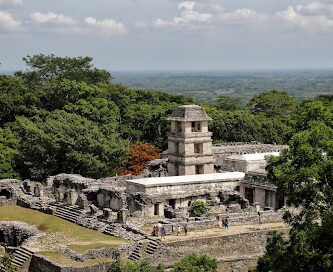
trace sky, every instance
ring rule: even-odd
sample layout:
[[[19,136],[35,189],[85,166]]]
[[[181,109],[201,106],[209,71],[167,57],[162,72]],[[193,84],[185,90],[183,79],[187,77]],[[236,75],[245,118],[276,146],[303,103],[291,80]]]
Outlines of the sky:
[[[96,67],[116,71],[153,70],[213,70],[309,68],[333,68],[333,0],[202,0],[190,1],[168,0],[0,0],[0,70],[15,70],[24,69],[23,56],[42,53],[63,56],[92,56]]]

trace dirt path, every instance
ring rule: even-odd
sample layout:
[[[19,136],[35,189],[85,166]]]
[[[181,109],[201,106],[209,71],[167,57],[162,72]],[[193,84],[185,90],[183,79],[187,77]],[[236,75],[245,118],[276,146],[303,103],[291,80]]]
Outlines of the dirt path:
[[[256,224],[248,225],[229,226],[229,229],[225,229],[217,228],[197,230],[188,232],[186,237],[183,230],[180,236],[178,236],[174,233],[163,238],[163,242],[170,242],[179,240],[183,240],[197,238],[209,237],[220,236],[224,236],[236,234],[252,232],[260,230],[276,230],[287,227],[283,222],[279,222],[275,223],[265,223],[261,225]]]

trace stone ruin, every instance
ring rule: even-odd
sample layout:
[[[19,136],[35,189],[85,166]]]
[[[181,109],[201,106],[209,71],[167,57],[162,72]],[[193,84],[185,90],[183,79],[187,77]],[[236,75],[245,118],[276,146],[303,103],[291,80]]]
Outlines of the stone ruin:
[[[231,224],[240,224],[256,222],[258,210],[262,210],[262,217],[270,221],[280,221],[281,213],[277,211],[284,206],[284,198],[276,192],[277,188],[268,181],[265,170],[266,156],[277,156],[281,150],[289,147],[274,145],[262,144],[257,142],[245,143],[233,143],[212,145],[211,134],[208,130],[208,124],[209,118],[203,108],[195,105],[188,105],[177,108],[170,119],[172,129],[169,135],[169,148],[160,159],[149,162],[141,176],[117,176],[95,180],[72,174],[59,174],[48,178],[45,184],[28,180],[23,181],[11,180],[1,180],[0,185],[0,206],[17,204],[22,206],[39,210],[101,232],[134,241],[139,241],[148,236],[137,228],[145,224],[162,222],[168,232],[174,231],[177,226],[187,225],[189,229],[207,228],[220,226],[222,219],[228,217]],[[211,210],[202,217],[195,217],[191,212],[192,203],[198,200],[206,202]]]
[[[141,176],[119,176],[94,180],[77,175],[61,174],[50,177],[46,180],[46,185],[28,180],[23,182],[12,180],[2,181],[0,185],[0,205],[7,205],[16,203],[18,193],[31,195],[42,198],[46,196],[58,203],[73,206],[77,206],[91,215],[95,214],[107,220],[117,220],[124,223],[128,218],[181,218],[186,219],[191,216],[190,208],[192,203],[197,200],[201,200],[207,203],[218,221],[219,214],[230,211],[239,212],[243,209],[251,210],[266,209],[277,210],[283,206],[283,198],[276,195],[276,187],[268,182],[264,169],[266,164],[265,156],[277,156],[280,150],[288,147],[284,146],[262,144],[257,142],[243,143],[234,143],[211,145],[211,134],[208,130],[208,124],[209,118],[203,108],[195,105],[179,106],[169,119],[172,125],[172,129],[169,135],[169,150],[163,155],[162,159],[151,161],[144,170]]]

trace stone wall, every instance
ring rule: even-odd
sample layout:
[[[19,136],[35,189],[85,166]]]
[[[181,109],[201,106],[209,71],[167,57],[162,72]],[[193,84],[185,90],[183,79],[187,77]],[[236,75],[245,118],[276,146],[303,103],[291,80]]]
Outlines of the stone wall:
[[[17,247],[22,245],[26,245],[34,241],[38,238],[44,236],[45,234],[37,229],[37,228],[33,226],[29,226],[29,225],[23,222],[9,221],[0,221],[0,242],[3,242],[8,245],[13,247]]]
[[[161,262],[168,266],[172,266],[176,262],[183,258],[187,255],[194,252],[199,255],[206,254],[211,257],[216,259],[220,262],[219,267],[221,272],[236,271],[245,270],[246,267],[254,264],[257,257],[263,254],[265,250],[267,235],[269,231],[263,229],[262,231],[250,232],[225,236],[220,236],[170,242],[163,243],[163,248],[153,256],[149,257],[152,264],[156,265]],[[232,269],[232,267],[237,267],[241,267],[241,269]],[[282,231],[286,233],[287,229],[283,229]]]
[[[35,254],[32,258],[31,263],[29,268],[29,272],[98,272],[108,272],[110,266],[109,262],[106,262],[94,265],[88,266],[63,266],[52,263],[45,258],[41,256],[35,256]]]

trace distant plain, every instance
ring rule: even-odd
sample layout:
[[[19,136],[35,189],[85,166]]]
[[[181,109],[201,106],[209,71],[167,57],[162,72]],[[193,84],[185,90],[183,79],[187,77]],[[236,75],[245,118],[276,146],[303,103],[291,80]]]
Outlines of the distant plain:
[[[180,71],[176,72],[170,71],[110,71],[114,78],[114,82],[121,83],[131,88],[136,89],[156,90],[172,94],[179,94],[188,97],[192,97],[195,101],[214,104],[219,95],[234,97],[240,97],[245,103],[252,97],[264,92],[274,90],[285,91],[291,96],[300,99],[312,99],[323,94],[333,94],[333,69],[322,69],[312,70],[282,70],[250,71]]]

